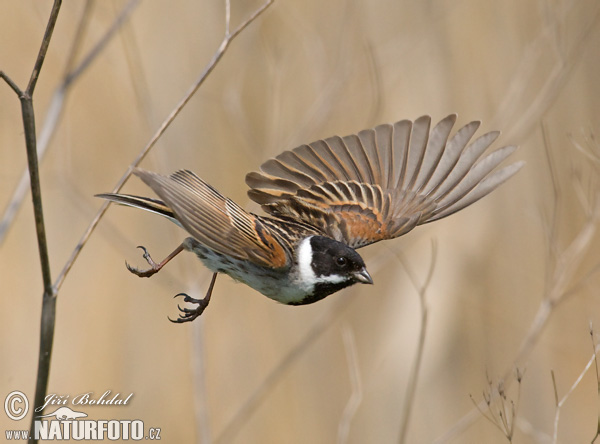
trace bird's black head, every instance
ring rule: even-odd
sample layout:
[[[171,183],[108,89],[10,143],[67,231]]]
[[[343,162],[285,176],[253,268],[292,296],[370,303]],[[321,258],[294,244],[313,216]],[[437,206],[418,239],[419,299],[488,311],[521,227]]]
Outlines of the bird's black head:
[[[358,282],[372,284],[373,280],[367,271],[362,257],[352,248],[345,244],[324,236],[311,236],[300,243],[298,247],[297,261],[299,270],[299,277],[303,285],[312,286],[313,290],[311,295],[304,299],[300,304],[307,304],[315,302],[329,295]]]

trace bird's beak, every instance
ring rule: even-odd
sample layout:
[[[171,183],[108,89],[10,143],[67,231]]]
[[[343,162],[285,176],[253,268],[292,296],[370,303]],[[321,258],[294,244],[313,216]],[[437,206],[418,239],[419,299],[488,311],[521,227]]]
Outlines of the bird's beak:
[[[366,269],[367,268],[362,268],[361,270],[353,273],[353,276],[356,281],[366,284],[373,284],[373,280],[372,278]]]

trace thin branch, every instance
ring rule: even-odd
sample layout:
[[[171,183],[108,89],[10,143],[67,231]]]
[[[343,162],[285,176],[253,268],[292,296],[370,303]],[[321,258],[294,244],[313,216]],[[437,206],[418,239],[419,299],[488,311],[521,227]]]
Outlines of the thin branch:
[[[283,358],[264,379],[249,398],[245,401],[214,441],[215,444],[233,442],[243,426],[266,398],[269,393],[277,384],[291,367],[315,342],[322,334],[332,326],[335,322],[352,304],[356,300],[355,296],[357,291],[346,297],[322,315],[313,325],[308,332],[297,344],[293,346]]]
[[[550,273],[552,262],[556,259],[557,253],[556,249],[557,245],[552,240],[556,238],[556,233],[558,222],[559,207],[562,205],[562,194],[557,182],[558,175],[555,163],[550,151],[551,151],[550,139],[548,133],[548,129],[546,123],[542,120],[541,125],[545,158],[551,178],[553,202],[552,211],[548,227],[544,230],[547,235],[546,244],[548,249],[548,253],[546,260],[546,269],[545,284],[548,289],[550,285]]]
[[[45,33],[42,42],[26,91],[27,95],[32,96],[47,52],[61,6],[62,0],[55,0],[52,8]]]
[[[555,373],[553,369],[551,369],[551,376],[553,388],[554,395],[555,401],[555,406],[558,407],[559,405],[558,392],[556,380]]]
[[[477,403],[472,395],[470,395],[471,400],[480,414],[482,416],[500,430],[509,442],[513,440],[518,408],[520,400],[521,390],[521,384],[523,377],[523,372],[517,368],[515,371],[515,378],[518,383],[516,401],[508,398],[507,391],[507,387],[502,379],[495,386],[489,377],[487,379],[488,387],[483,393],[483,400]]]
[[[33,104],[33,94],[53,32],[61,5],[61,0],[55,0],[52,9],[40,50],[25,94],[20,97],[21,101],[31,190],[38,243],[44,288],[40,326],[40,341],[36,382],[36,387],[33,405],[42,405],[47,392],[55,327],[56,301],[56,291],[52,284],[51,274],[43,210],[37,150],[37,143],[35,125],[35,116]],[[35,415],[32,415],[30,430],[30,442],[36,443],[38,440],[34,438],[35,420]]]
[[[33,103],[33,95],[57,20],[61,5],[61,0],[55,0],[51,10],[46,29],[30,79],[27,89],[22,93],[17,86],[5,73],[1,73],[2,77],[14,91],[18,94],[21,106],[29,173],[34,215],[44,290],[42,300],[42,310],[40,330],[40,345],[38,357],[38,367],[34,405],[41,405],[47,392],[55,323],[56,293],[52,283],[47,240],[44,220],[37,150],[37,143],[35,123],[35,115]],[[30,442],[38,442],[34,437],[34,416],[32,416],[30,435]]]
[[[269,0],[258,9],[232,33],[225,35],[218,49],[211,60],[198,78],[187,91],[173,110],[167,117],[148,143],[140,152],[130,165],[124,174],[118,181],[112,191],[114,193],[119,192],[122,187],[132,174],[134,168],[138,166],[158,140],[185,106],[213,70],[225,53],[233,39],[273,3],[274,0]],[[109,205],[109,201],[105,201],[88,227],[85,231],[57,279],[54,286],[58,289],[62,286],[66,277],[92,233],[105,213]]]
[[[597,414],[598,416],[595,434],[590,444],[594,444],[596,440],[600,435],[600,377],[598,361],[597,356],[599,347],[595,343],[593,326],[590,321],[590,335],[592,343],[592,348],[594,352],[595,375],[596,377],[597,399]]]
[[[140,0],[130,0],[124,7],[105,33],[77,66],[65,75],[64,87],[68,87],[73,81],[81,75],[105,48],[111,39],[127,20],[132,12],[139,4]]]
[[[49,263],[46,234],[44,222],[37,152],[37,143],[35,125],[35,115],[32,98],[35,87],[52,35],[60,9],[62,0],[55,0],[51,10],[46,29],[27,89],[23,92],[6,73],[0,71],[0,75],[18,96],[21,103],[21,107],[31,187],[35,222],[44,288],[44,298],[53,296],[52,282]]]
[[[196,428],[197,443],[211,443],[211,428],[209,414],[209,398],[206,381],[207,380],[206,363],[204,326],[204,317],[200,317],[196,322],[200,328],[194,328],[192,332],[192,348],[193,352],[189,363],[192,374],[192,380],[193,388],[192,392],[194,412],[194,421]],[[196,282],[195,287],[190,290],[194,293],[199,293],[206,290],[205,284],[207,283],[208,275],[214,274],[211,272],[205,277]],[[197,287],[200,282],[202,285],[202,290]]]
[[[85,39],[93,9],[95,3],[91,0],[86,0],[85,4],[74,35],[72,40],[70,49],[67,56],[63,74],[63,78],[67,77],[68,73],[72,71],[76,59]]]
[[[593,354],[586,365],[583,370],[572,385],[566,394],[557,402],[554,423],[553,443],[556,444],[558,439],[558,427],[560,416],[561,409],[565,403],[579,385],[585,375],[596,361],[596,354],[598,350],[595,348]],[[552,372],[552,378],[555,394],[557,394],[556,382],[554,372]]]
[[[231,5],[230,0],[225,0],[225,34],[227,37],[230,33],[230,27],[231,9]]]
[[[273,0],[269,0],[265,3],[252,14],[241,24],[231,33],[227,33],[225,38],[228,42],[228,44],[241,32],[260,15],[275,1]],[[229,26],[226,27],[229,29]]]
[[[405,443],[408,430],[411,415],[423,357],[427,328],[428,312],[426,300],[426,293],[432,279],[437,259],[437,243],[434,239],[431,246],[432,252],[431,257],[431,261],[427,276],[423,284],[419,285],[415,274],[409,266],[409,261],[399,252],[398,257],[402,263],[413,285],[418,292],[421,314],[421,322],[416,356],[408,380],[406,394],[404,398],[403,409],[400,425],[399,443]]]
[[[80,46],[89,23],[89,17],[94,3],[89,0],[86,4],[73,39],[73,43],[68,53],[63,80],[55,90],[48,108],[43,126],[40,131],[37,143],[37,154],[39,160],[43,159],[60,121],[68,93],[73,84],[91,63],[98,56],[140,0],[132,0],[126,5],[102,38],[97,43],[77,66],[73,68],[74,60]],[[25,168],[0,221],[0,245],[3,242],[15,217],[25,198],[29,189],[28,170]]]
[[[354,302],[358,293],[354,291],[341,300],[315,322],[308,333],[298,342],[264,379],[254,392],[240,408],[214,441],[216,444],[232,442],[245,424],[266,398],[268,394],[282,378],[286,372],[310,347],[327,329],[331,327]],[[373,274],[391,259],[391,254],[384,254],[375,257],[369,268]]]
[[[2,71],[0,71],[0,78],[1,78],[6,81],[6,82],[13,90],[19,97],[23,95],[23,91],[16,84],[7,74]]]
[[[15,83],[4,72],[0,72],[0,77],[18,94],[21,101],[30,176],[32,197],[34,204],[34,211],[44,286],[44,290],[40,334],[40,346],[34,405],[41,405],[47,391],[55,324],[56,295],[85,242],[80,242],[54,285],[52,285],[43,215],[39,174],[34,111],[32,97],[49,45],[61,5],[61,0],[55,0],[53,6],[43,40],[26,90],[22,92]],[[128,169],[117,190],[119,189],[132,172],[134,166],[138,164],[214,68],[225,52],[232,40],[274,1],[270,0],[232,33],[227,33],[219,49],[205,70],[175,110],[159,130],[153,139]],[[108,205],[104,205],[83,238],[87,239]],[[30,442],[38,442],[34,438],[34,418],[32,418],[30,436]],[[94,53],[80,65],[83,71],[96,54]],[[75,76],[67,76],[64,81],[66,86],[80,73],[75,71]],[[117,22],[114,30],[121,23]]]
[[[496,420],[495,417],[490,414],[491,409],[490,408],[492,393],[486,394],[485,391],[483,395],[485,402],[486,406],[482,406],[482,402],[477,403],[472,395],[470,395],[470,398],[480,415],[497,428],[501,432],[504,434],[504,431],[500,425]]]
[[[44,298],[54,296],[50,267],[47,240],[43,212],[39,168],[36,146],[35,116],[32,98],[26,93],[20,97],[25,138],[31,190],[34,211],[34,215],[38,245],[44,289]]]
[[[347,324],[343,328],[343,338],[352,390],[338,426],[338,433],[337,440],[338,444],[343,444],[347,442],[349,434],[351,422],[354,417],[363,398],[363,392],[356,348],[356,342],[351,328]]]
[[[539,429],[526,419],[522,417],[516,417],[516,424],[520,432],[524,435],[530,437],[530,441],[522,440],[522,442],[530,442],[542,444],[552,444],[552,437],[547,433]]]
[[[568,246],[562,252],[556,247],[550,247],[550,251],[556,251],[552,265],[553,269],[549,276],[547,287],[544,292],[543,297],[529,329],[522,341],[513,363],[514,367],[524,366],[525,361],[537,343],[544,329],[547,325],[556,306],[563,302],[570,296],[574,295],[574,289],[581,287],[591,275],[597,271],[599,263],[582,277],[578,277],[577,281],[569,287],[569,283],[573,280],[579,271],[578,268],[592,244],[592,240],[597,231],[600,220],[600,194],[591,201],[591,208],[584,209],[588,218]],[[473,409],[465,415],[449,430],[433,442],[437,443],[448,442],[469,427],[478,418],[478,411]],[[509,384],[513,381],[509,378],[511,369],[506,372],[504,379]],[[559,180],[553,171],[552,178],[556,186]],[[549,239],[548,242],[556,242],[556,239]],[[478,407],[485,408],[481,402]],[[557,236],[556,232],[553,236]]]
[[[600,218],[600,200],[598,199],[593,210],[593,217],[588,220],[565,251],[556,258],[557,264],[552,276],[552,284],[541,303],[529,329],[522,342],[514,360],[515,365],[521,365],[537,343],[544,329],[547,325],[555,307],[565,300],[565,296],[571,294],[566,287],[567,283],[571,280],[577,271],[577,266],[591,245],[591,240],[597,229],[598,222]],[[447,442],[473,423],[477,417],[477,410],[471,410],[445,434],[434,441],[435,443]],[[508,371],[504,379],[511,383]],[[481,402],[479,408],[486,408]]]

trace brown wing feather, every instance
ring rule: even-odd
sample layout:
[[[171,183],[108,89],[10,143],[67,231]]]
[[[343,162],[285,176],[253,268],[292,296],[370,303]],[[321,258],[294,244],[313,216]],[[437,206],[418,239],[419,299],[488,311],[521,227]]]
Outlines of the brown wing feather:
[[[190,171],[181,170],[169,176],[165,176],[137,168],[134,172],[163,200],[165,205],[173,211],[176,220],[195,238],[201,243],[214,251],[242,260],[248,260],[259,265],[277,268],[286,266],[289,261],[286,251],[273,235],[272,230],[261,222],[258,217],[245,211],[231,200],[223,196],[216,190]]]
[[[503,147],[487,155],[482,155],[498,136],[498,132],[487,133],[469,144],[480,123],[472,122],[463,127],[449,140],[449,136],[457,115],[450,115],[431,128],[431,118],[425,115],[413,121],[403,120],[392,125],[386,124],[342,138],[335,136],[287,151],[264,163],[259,171],[246,175],[250,198],[260,204],[266,212],[276,216],[291,217],[312,225],[332,237],[356,248],[381,240],[394,238],[406,233],[416,226],[447,216],[473,203],[489,193],[521,168],[521,161],[500,169],[495,169],[516,147]]]

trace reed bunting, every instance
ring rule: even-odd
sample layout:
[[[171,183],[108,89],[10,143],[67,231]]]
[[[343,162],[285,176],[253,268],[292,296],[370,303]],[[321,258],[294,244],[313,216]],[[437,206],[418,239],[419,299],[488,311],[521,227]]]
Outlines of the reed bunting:
[[[457,115],[449,115],[432,128],[429,116],[382,125],[345,137],[336,136],[297,147],[263,163],[259,171],[246,175],[250,198],[259,204],[270,216],[261,216],[248,212],[190,171],[182,170],[166,176],[139,169],[134,171],[161,199],[156,199],[123,194],[102,194],[98,196],[118,203],[139,208],[166,216],[190,234],[163,262],[155,263],[144,247],[140,247],[150,268],[142,271],[127,265],[129,271],[141,277],[150,277],[183,250],[194,252],[214,276],[204,299],[194,299],[181,292],[185,302],[197,304],[195,308],[178,308],[181,312],[176,322],[189,322],[200,316],[210,301],[217,274],[224,273],[275,300],[288,305],[311,304],[355,283],[373,284],[373,280],[356,249],[376,242],[401,236],[417,226],[446,217],[481,199],[517,172],[524,162],[518,162],[502,168],[495,168],[517,148],[507,145],[488,154],[483,154],[499,135],[497,131],[484,134],[469,144],[480,123],[474,120],[449,137]]]

